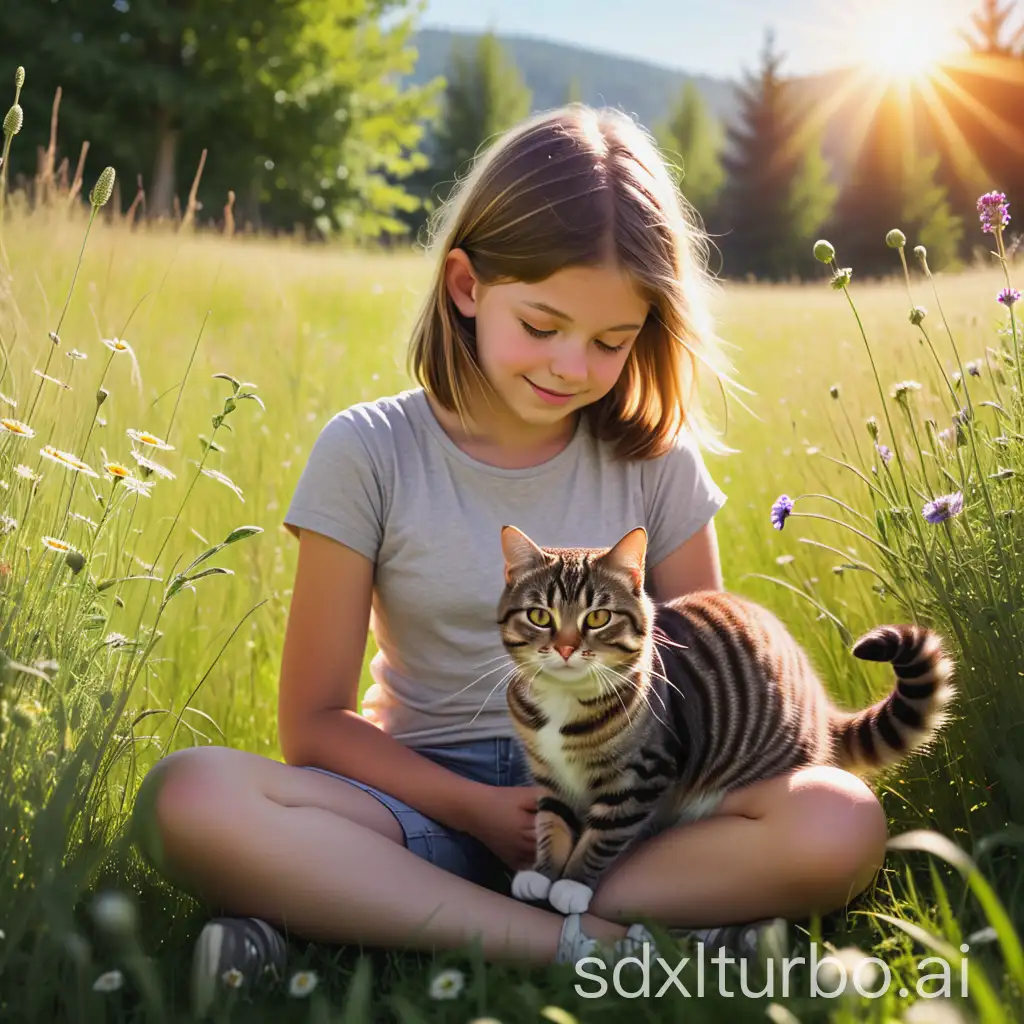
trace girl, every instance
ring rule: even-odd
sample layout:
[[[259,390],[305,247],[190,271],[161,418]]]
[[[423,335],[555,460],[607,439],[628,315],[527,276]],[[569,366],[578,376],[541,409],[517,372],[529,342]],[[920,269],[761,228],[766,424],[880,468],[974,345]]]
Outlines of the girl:
[[[488,959],[573,963],[600,944],[621,951],[645,931],[625,925],[642,917],[669,926],[726,925],[834,909],[865,888],[883,860],[887,818],[868,786],[838,769],[811,769],[732,793],[712,818],[656,834],[616,864],[594,895],[589,914],[565,916],[510,898],[510,876],[532,861],[535,797],[506,705],[496,607],[503,584],[502,524],[512,523],[548,546],[608,546],[638,524],[649,531],[648,582],[656,599],[723,585],[713,518],[726,499],[705,468],[696,442],[703,434],[695,389],[697,361],[713,364],[718,353],[706,306],[705,236],[695,227],[649,135],[619,113],[575,105],[526,120],[491,147],[443,210],[434,280],[411,339],[410,368],[421,387],[339,412],[315,442],[284,522],[300,546],[281,669],[278,725],[284,764],[238,750],[208,747],[182,750],[160,760],[142,785],[136,811],[141,849],[165,876],[232,915],[209,922],[196,945],[193,980],[201,1012],[225,971],[236,967],[245,978],[285,964],[281,926],[311,941],[448,949],[478,939]],[[369,625],[380,650],[370,666],[375,683],[358,712],[357,692]],[[735,949],[737,937],[716,928],[697,937]]]

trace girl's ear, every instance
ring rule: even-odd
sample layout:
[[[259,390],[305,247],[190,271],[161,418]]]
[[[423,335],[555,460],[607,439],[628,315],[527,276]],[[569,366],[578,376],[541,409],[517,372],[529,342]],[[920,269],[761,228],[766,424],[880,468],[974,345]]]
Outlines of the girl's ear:
[[[445,263],[445,281],[448,292],[457,309],[464,317],[472,317],[476,315],[478,283],[474,273],[468,256],[463,249],[455,248],[448,253]]]

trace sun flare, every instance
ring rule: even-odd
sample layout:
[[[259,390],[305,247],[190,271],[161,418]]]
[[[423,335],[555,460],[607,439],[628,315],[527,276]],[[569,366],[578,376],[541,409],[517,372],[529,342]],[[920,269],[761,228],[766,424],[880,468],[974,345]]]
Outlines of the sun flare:
[[[910,80],[926,76],[949,50],[949,41],[943,26],[921,5],[907,1],[891,0],[887,3],[875,5],[858,17],[854,45],[854,55],[857,61],[881,75],[891,79]]]

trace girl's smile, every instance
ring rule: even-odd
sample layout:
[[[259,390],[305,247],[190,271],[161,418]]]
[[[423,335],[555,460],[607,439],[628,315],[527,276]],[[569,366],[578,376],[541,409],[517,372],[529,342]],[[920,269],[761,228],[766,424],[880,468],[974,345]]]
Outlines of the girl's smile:
[[[529,383],[538,397],[543,401],[550,404],[559,405],[563,405],[567,403],[575,396],[574,393],[564,393],[540,387],[524,375],[524,379]]]

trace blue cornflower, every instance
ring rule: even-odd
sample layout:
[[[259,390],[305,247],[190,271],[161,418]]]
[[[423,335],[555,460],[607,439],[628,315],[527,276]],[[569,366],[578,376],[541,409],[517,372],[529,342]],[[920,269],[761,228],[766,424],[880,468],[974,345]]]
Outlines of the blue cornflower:
[[[963,506],[963,495],[960,491],[941,496],[925,504],[922,511],[924,518],[931,524],[935,525],[946,521],[962,512]]]
[[[887,445],[875,443],[875,446],[878,453],[884,464],[888,465],[894,455],[891,450]]]
[[[773,527],[778,530],[782,530],[786,520],[793,511],[794,507],[794,502],[788,495],[783,494],[776,500],[772,506],[770,516]]]

